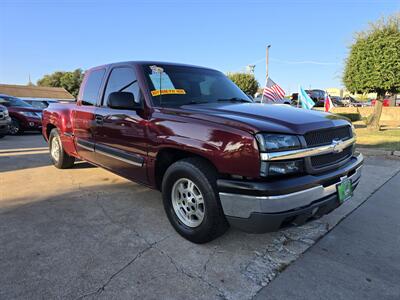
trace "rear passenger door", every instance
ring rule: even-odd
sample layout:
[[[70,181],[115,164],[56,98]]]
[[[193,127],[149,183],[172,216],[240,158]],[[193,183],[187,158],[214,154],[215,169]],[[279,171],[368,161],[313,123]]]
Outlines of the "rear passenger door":
[[[96,109],[96,125],[95,138],[96,142],[95,146],[98,162],[105,167],[130,179],[144,183],[147,183],[147,174],[145,166],[147,155],[147,151],[146,130],[148,121],[142,117],[141,111],[118,109],[111,109],[107,102],[109,94],[113,92],[131,92],[135,98],[135,102],[143,102],[135,71],[132,65],[114,67],[109,74],[105,89],[101,106]]]
[[[76,108],[72,113],[73,127],[73,132],[78,152],[81,157],[89,161],[96,162],[96,156],[94,151],[95,139],[94,133],[95,129],[95,110],[99,99],[100,93],[104,78],[105,71],[104,67],[99,69],[94,69],[85,74],[81,89],[79,93]]]

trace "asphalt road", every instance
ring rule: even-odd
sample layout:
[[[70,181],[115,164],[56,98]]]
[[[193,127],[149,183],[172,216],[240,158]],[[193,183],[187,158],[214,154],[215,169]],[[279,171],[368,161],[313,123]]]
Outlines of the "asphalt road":
[[[294,261],[347,215],[374,193],[380,193],[380,187],[400,170],[400,161],[391,161],[378,158],[367,158],[362,180],[353,198],[329,215],[300,227],[293,227],[273,233],[258,235],[229,230],[223,237],[204,245],[193,244],[180,237],[169,224],[163,210],[160,193],[146,188],[83,162],[68,170],[59,170],[51,166],[45,143],[40,135],[27,135],[0,139],[0,299],[42,299],[46,298],[79,299],[85,298],[152,299],[185,299],[189,298],[206,299],[251,299],[279,273]]]

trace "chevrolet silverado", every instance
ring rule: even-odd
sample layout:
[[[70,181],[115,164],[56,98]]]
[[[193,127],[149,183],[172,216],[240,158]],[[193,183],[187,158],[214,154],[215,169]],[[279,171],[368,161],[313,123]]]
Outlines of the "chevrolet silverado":
[[[137,61],[104,65],[90,69],[85,74],[76,103],[70,104],[52,104],[43,111],[42,132],[49,145],[51,159],[57,168],[71,168],[76,159],[84,160],[124,177],[161,191],[166,215],[177,232],[192,242],[199,243],[207,242],[223,234],[230,225],[249,232],[262,232],[273,231],[292,224],[299,225],[330,212],[349,199],[360,180],[363,156],[355,151],[355,136],[352,125],[344,118],[328,113],[291,107],[287,105],[269,105],[254,103],[232,82],[222,73],[212,69],[188,65],[146,61]]]

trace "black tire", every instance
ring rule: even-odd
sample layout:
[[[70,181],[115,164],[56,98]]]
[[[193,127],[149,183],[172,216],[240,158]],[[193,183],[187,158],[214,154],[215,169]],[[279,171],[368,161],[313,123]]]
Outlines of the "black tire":
[[[9,134],[12,135],[16,135],[24,133],[21,127],[20,123],[17,119],[13,118],[11,118],[11,123],[9,127]]]
[[[63,146],[57,129],[56,130],[55,128],[51,130],[49,138],[49,146],[50,156],[54,166],[60,169],[65,169],[70,168],[74,165],[75,159],[75,157],[71,156],[70,156],[63,150]],[[57,158],[53,153],[52,148],[55,147],[55,143],[58,143],[58,151],[55,151],[59,154]]]
[[[217,173],[214,167],[202,158],[187,158],[176,162],[168,168],[163,178],[162,189],[163,202],[165,211],[170,222],[176,231],[182,236],[192,242],[197,243],[205,243],[210,241],[225,233],[229,226],[223,213],[218,194],[216,185]],[[200,224],[196,227],[190,227],[184,224],[179,218],[174,209],[172,202],[172,190],[175,183],[181,179],[189,179],[194,183],[202,195],[204,203],[204,217]]]
[[[4,137],[5,135],[4,134],[0,134],[0,139]]]

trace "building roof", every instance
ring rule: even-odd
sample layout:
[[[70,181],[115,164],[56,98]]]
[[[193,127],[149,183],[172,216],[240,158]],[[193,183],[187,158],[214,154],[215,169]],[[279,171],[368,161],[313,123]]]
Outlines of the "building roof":
[[[6,94],[12,96],[18,97],[35,98],[58,99],[73,100],[75,99],[70,93],[63,88],[34,86],[22,85],[16,85],[0,84],[0,94]]]

